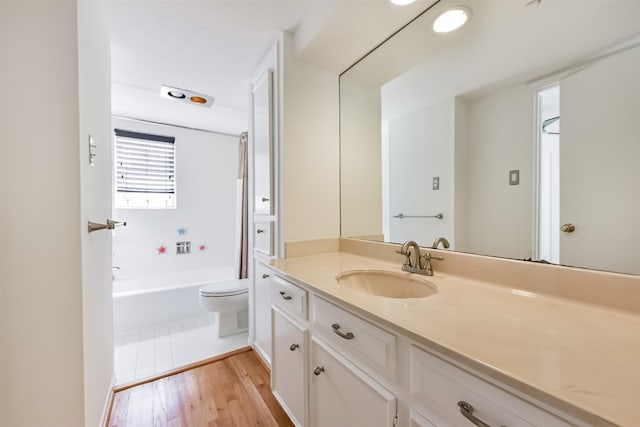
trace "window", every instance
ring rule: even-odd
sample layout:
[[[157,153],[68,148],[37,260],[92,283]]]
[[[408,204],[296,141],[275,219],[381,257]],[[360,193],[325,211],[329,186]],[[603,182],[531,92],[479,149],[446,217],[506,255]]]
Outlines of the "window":
[[[116,208],[148,208],[152,209],[175,208],[175,138],[171,137],[133,132],[119,129],[115,129],[115,143],[116,193],[115,202]]]

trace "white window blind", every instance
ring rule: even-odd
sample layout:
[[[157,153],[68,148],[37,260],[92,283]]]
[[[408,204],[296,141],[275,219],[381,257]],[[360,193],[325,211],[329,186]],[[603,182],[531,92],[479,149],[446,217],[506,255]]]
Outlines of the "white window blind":
[[[174,196],[176,191],[175,178],[175,137],[155,135],[115,129],[116,167],[116,201],[117,207],[149,207],[153,208],[166,207],[173,207]]]

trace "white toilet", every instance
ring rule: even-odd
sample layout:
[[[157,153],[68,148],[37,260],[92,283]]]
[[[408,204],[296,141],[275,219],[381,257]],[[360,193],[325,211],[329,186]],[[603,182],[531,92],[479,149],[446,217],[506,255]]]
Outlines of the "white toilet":
[[[248,329],[248,289],[249,279],[232,279],[214,282],[201,287],[199,291],[199,298],[201,307],[206,311],[213,312],[216,316],[216,327],[217,337],[223,337],[247,331]]]

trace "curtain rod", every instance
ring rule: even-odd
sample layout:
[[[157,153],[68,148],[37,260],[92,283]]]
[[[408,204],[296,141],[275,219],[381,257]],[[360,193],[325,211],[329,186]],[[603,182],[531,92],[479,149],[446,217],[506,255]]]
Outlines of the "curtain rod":
[[[198,131],[220,135],[236,137],[240,137],[240,134],[235,134],[217,131],[213,131],[205,129],[186,126],[167,123],[149,120],[135,118],[124,116],[116,115],[112,115],[113,118],[133,121],[152,124],[166,126],[175,127],[185,129]]]

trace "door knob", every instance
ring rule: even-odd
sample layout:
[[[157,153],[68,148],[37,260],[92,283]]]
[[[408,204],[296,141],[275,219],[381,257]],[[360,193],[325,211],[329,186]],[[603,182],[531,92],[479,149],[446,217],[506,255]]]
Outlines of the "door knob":
[[[565,223],[567,224],[563,224],[560,228],[561,231],[567,233],[571,233],[575,231],[575,225],[574,225],[570,223]]]

